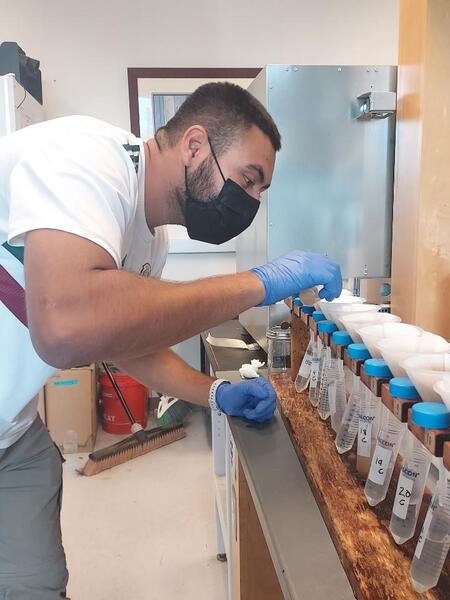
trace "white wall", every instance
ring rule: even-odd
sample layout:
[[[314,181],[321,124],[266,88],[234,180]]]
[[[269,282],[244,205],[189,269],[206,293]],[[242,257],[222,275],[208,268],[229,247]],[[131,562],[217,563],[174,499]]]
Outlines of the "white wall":
[[[398,0],[248,0],[173,0],[169,3],[158,0],[79,0],[75,2],[56,0],[0,0],[0,41],[18,41],[28,54],[41,60],[43,73],[46,109],[49,117],[75,113],[90,114],[125,128],[129,127],[127,67],[174,66],[262,66],[267,63],[342,64],[397,64]]]
[[[40,60],[43,74],[46,118],[76,113],[96,116],[124,128],[129,128],[127,67],[221,66],[256,67],[271,63],[330,64],[397,64],[398,0],[244,0],[173,0],[169,3],[158,0],[80,0],[73,2],[58,0],[0,0],[0,41],[17,41],[29,55]],[[207,254],[203,255],[170,255],[165,276],[174,279],[186,279],[235,271],[234,255]]]
[[[174,281],[179,281],[188,280],[211,276],[223,275],[235,272],[236,268],[235,257],[234,253],[208,253],[204,254],[170,254],[163,274],[164,278]],[[199,337],[197,336],[175,346],[174,350],[192,366],[198,369],[200,368]]]

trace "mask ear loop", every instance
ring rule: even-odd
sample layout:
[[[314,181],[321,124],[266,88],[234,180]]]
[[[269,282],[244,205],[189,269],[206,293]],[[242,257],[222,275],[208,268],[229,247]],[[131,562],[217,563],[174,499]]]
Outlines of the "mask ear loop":
[[[221,175],[224,182],[225,183],[226,181],[219,163],[215,152],[208,134],[207,138],[211,149],[211,151],[212,155],[215,161]]]

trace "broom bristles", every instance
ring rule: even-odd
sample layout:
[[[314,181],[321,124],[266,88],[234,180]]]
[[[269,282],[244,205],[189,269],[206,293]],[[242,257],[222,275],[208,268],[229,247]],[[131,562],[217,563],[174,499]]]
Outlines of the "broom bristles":
[[[132,436],[118,443],[90,454],[88,460],[82,469],[78,470],[79,474],[86,476],[91,476],[121,464],[159,448],[186,437],[186,432],[182,424],[178,424],[166,427],[161,427],[145,432],[148,436],[148,440],[142,443]]]

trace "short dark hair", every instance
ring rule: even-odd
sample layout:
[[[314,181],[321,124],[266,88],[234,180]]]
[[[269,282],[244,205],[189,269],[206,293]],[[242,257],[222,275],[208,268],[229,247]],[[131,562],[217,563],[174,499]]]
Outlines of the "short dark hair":
[[[219,154],[223,152],[234,142],[238,135],[254,126],[258,127],[270,140],[275,151],[279,151],[281,147],[281,137],[277,127],[272,118],[265,108],[255,97],[242,87],[228,82],[213,82],[202,85],[198,88],[185,100],[176,113],[165,126],[159,129],[157,133],[164,130],[169,146],[174,146],[179,140],[187,129],[193,125],[202,125],[207,131],[215,150]]]

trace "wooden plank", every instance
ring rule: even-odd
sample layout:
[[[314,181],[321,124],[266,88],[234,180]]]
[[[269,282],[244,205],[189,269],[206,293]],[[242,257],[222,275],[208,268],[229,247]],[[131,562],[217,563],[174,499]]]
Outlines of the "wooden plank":
[[[405,322],[410,322],[446,337],[450,337],[450,320],[447,302],[450,291],[450,204],[448,200],[448,190],[450,186],[450,118],[450,76],[450,14],[448,0],[400,0],[400,21],[395,184],[393,219],[392,292],[392,312],[401,316]]]
[[[297,394],[292,384],[272,378],[277,391],[281,411],[296,451],[357,599],[364,600],[450,600],[450,558],[446,562],[438,587],[422,595],[415,592],[409,578],[410,565],[429,500],[429,493],[423,503],[416,533],[413,539],[401,546],[397,546],[391,537],[388,529],[399,468],[399,463],[394,473],[387,499],[375,507],[369,507],[364,494],[364,482],[356,471],[356,456],[354,450],[342,456],[337,453],[334,443],[334,433],[326,422],[322,421],[310,403],[307,394]]]
[[[239,473],[239,480],[237,498],[239,509],[239,522],[237,530],[239,537],[240,581],[239,585],[240,593],[240,600],[283,600],[283,596],[257,513],[240,461],[238,465]]]

